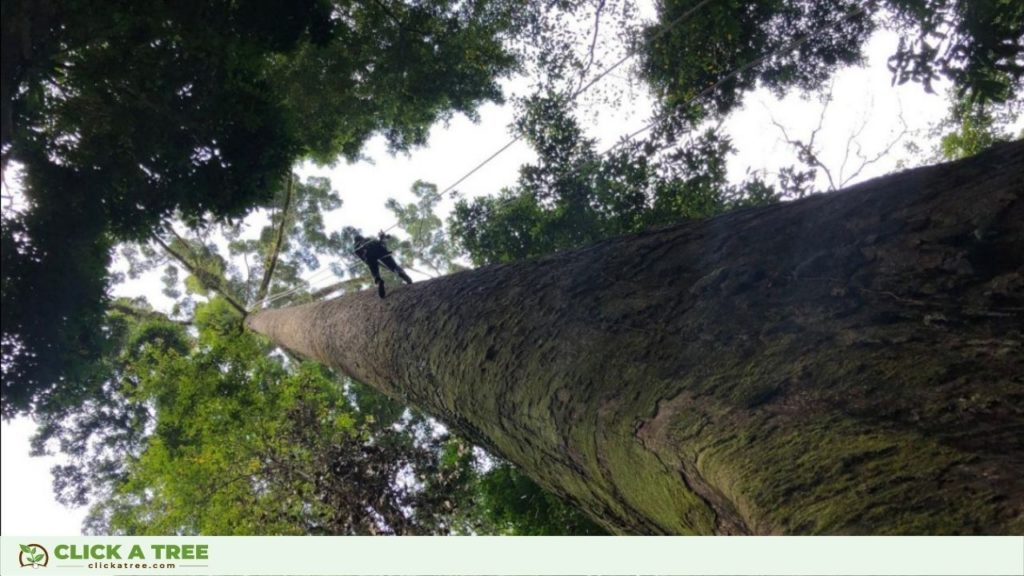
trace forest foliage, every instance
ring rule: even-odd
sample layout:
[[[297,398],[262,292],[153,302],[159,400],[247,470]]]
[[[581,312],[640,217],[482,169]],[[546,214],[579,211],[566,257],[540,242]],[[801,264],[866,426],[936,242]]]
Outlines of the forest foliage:
[[[809,166],[783,167],[775,184],[754,176],[735,184],[725,172],[732,145],[718,123],[758,85],[780,92],[816,87],[844,65],[862,62],[865,40],[878,28],[894,29],[903,38],[890,62],[894,82],[952,82],[951,115],[939,128],[943,156],[967,156],[1002,138],[1008,109],[1020,101],[1024,7],[996,0],[965,3],[946,0],[710,2],[675,0],[659,3],[657,24],[639,23],[632,2],[541,3],[519,0],[342,3],[333,1],[159,2],[140,5],[21,0],[3,3],[3,162],[22,169],[25,209],[4,210],[2,239],[3,417],[29,413],[40,423],[35,452],[61,452],[69,461],[55,470],[55,491],[68,504],[94,503],[87,529],[94,532],[296,534],[383,533],[598,533],[602,530],[508,465],[450,434],[429,418],[340,375],[284,355],[240,328],[242,315],[274,294],[274,307],[342,294],[368,285],[362,266],[350,253],[354,229],[325,230],[324,215],[343,206],[327,180],[300,180],[291,173],[296,162],[356,161],[372,136],[381,134],[394,152],[424,145],[430,127],[459,113],[473,117],[481,103],[505,101],[498,81],[519,72],[529,74],[535,93],[519,100],[515,130],[537,153],[515,184],[486,198],[460,202],[445,227],[433,183],[413,184],[414,203],[388,202],[402,232],[397,259],[437,276],[460,268],[539,256],[689,218],[700,218],[809,193]],[[569,95],[596,72],[596,29],[611,18],[624,30],[625,46],[639,55],[638,74],[659,101],[651,134],[602,153],[577,118]],[[160,269],[173,309],[156,311],[148,301],[111,298],[113,254],[130,263],[129,277]],[[325,266],[335,274],[328,286],[312,286],[302,278]]]

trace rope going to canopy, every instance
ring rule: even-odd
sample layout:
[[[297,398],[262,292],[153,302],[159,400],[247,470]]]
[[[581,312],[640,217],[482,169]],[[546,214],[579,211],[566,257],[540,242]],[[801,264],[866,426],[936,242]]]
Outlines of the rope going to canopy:
[[[815,36],[811,34],[804,34],[779,47],[771,52],[750,60],[732,70],[727,74],[682,102],[679,107],[685,107],[706,96],[740,74],[767,60],[792,51]],[[517,135],[440,192],[435,193],[436,197],[442,197],[522,139],[522,135]],[[631,52],[609,67],[569,95],[568,100],[574,100],[618,67],[639,53]],[[689,18],[712,0],[704,0],[680,16],[663,27],[658,33],[651,37],[650,41],[656,40]],[[618,142],[600,153],[603,157],[613,151],[654,127],[662,118],[655,118],[651,122],[621,138]],[[269,296],[253,305],[252,310],[269,304],[302,290],[302,285]],[[875,1],[870,0],[861,6],[850,11],[832,26],[838,26],[865,12]],[[307,284],[314,278],[332,270],[325,266],[312,274],[304,280]],[[396,222],[381,232],[386,233],[400,225]],[[511,197],[498,204],[500,206],[517,198]],[[366,245],[371,240],[367,240],[355,248],[357,250]]]

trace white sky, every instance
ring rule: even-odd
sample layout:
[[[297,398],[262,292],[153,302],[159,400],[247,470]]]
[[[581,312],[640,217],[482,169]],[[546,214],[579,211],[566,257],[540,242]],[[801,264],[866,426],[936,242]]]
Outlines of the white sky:
[[[419,178],[445,188],[509,140],[508,126],[512,121],[512,107],[487,105],[480,110],[481,121],[475,124],[459,116],[448,125],[434,127],[427,147],[396,158],[387,154],[382,139],[372,140],[364,154],[374,161],[328,168],[305,166],[299,169],[301,176],[328,176],[344,202],[342,209],[325,220],[331,230],[350,224],[371,232],[391,226],[395,222],[383,205],[389,197],[411,202],[410,185]],[[858,139],[868,157],[877,152],[900,126],[898,116],[901,108],[910,130],[920,136],[946,113],[947,103],[943,95],[927,95],[919,85],[891,86],[885,58],[895,50],[895,36],[883,33],[873,38],[868,47],[869,66],[842,71],[836,76],[833,101],[817,140],[823,145],[823,157],[833,170],[839,169],[849,135],[864,127]],[[0,535],[78,535],[85,509],[68,510],[53,502],[49,469],[57,459],[27,457],[34,424],[24,417],[2,425],[2,449],[0,467]],[[807,138],[817,122],[821,108],[817,102],[792,95],[780,101],[760,90],[747,96],[746,105],[725,123],[739,152],[730,162],[730,177],[739,181],[747,170],[770,172],[794,162],[792,149],[780,140],[780,132],[771,123],[772,116],[786,127],[792,137]],[[579,114],[591,135],[599,139],[599,151],[614,143],[620,136],[644,125],[649,117],[650,102],[641,89],[619,111],[591,103]],[[515,182],[519,165],[534,158],[526,144],[518,143],[457,188],[466,196],[490,195]],[[856,182],[891,172],[906,154],[897,146],[892,154],[863,172]],[[159,284],[151,279],[120,286],[117,294],[146,295],[158,304]],[[623,87],[624,68],[602,82],[618,82]],[[448,199],[441,206],[446,211],[452,206]],[[1014,130],[1021,130],[1020,120]]]

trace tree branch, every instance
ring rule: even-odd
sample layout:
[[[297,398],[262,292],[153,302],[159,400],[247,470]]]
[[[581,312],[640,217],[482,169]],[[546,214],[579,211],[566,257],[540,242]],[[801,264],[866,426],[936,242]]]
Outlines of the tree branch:
[[[138,308],[122,302],[114,301],[108,304],[108,310],[116,311],[140,319],[156,319],[163,320],[184,326],[192,325],[188,322],[171,318],[164,314],[159,312]]]
[[[909,131],[904,117],[901,103],[898,119],[903,128],[883,146],[880,151],[870,157],[865,155],[860,139],[868,124],[867,118],[854,130],[847,135],[843,158],[835,176],[819,156],[819,151],[815,149],[815,140],[822,129],[825,115],[832,100],[833,85],[829,89],[824,99],[816,128],[812,129],[808,142],[790,137],[784,126],[771,117],[771,122],[782,134],[783,139],[796,150],[799,159],[809,167],[822,170],[828,180],[830,192],[845,187],[859,176],[867,168],[890,154],[895,146],[900,142]],[[849,175],[845,174],[851,159],[851,151],[859,162]]]
[[[288,221],[288,213],[292,199],[293,185],[293,179],[290,172],[283,206],[280,215],[280,223],[278,229],[274,247],[268,257],[263,277],[255,299],[255,303],[260,303],[265,299],[270,286],[271,281],[278,259]]]
[[[198,275],[199,268],[187,258],[175,250],[161,238],[158,234],[154,233],[152,237],[156,243],[160,245],[166,252],[186,268],[191,274]],[[242,315],[243,320],[248,316],[248,312],[245,307],[234,298],[222,285],[219,278],[216,284],[208,287],[224,297],[226,301]],[[172,227],[169,227],[171,231],[177,238],[182,239]]]
[[[822,162],[813,148],[813,140],[818,130],[813,131],[810,143],[805,143],[798,139],[790,138],[787,131],[772,115],[770,120],[781,132],[786,142],[797,150],[798,157],[804,162],[810,166],[820,168],[824,173],[829,182],[829,190],[833,191],[837,189],[836,184],[829,168]]]
[[[858,145],[857,155],[861,160],[861,165],[847,178],[842,183],[843,186],[857,177],[867,167],[879,161],[890,153],[895,145],[899,143],[909,131],[909,129],[905,120],[902,108],[902,103],[900,103],[900,111],[898,117],[902,127],[900,132],[889,141],[886,146],[873,157],[868,158],[860,154],[862,148]]]
[[[597,40],[598,40],[601,14],[605,6],[605,0],[601,0],[595,9],[593,33],[589,50],[589,56],[587,64],[581,72],[577,86],[573,93],[574,95],[580,93],[585,82],[588,74],[595,61],[595,51]]]

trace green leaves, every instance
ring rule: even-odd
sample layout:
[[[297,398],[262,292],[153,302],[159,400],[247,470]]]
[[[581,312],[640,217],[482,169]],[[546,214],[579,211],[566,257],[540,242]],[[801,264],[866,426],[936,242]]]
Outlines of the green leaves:
[[[187,269],[192,282],[207,292],[173,320],[153,311],[142,301],[119,300],[107,320],[113,340],[99,388],[82,406],[72,406],[51,421],[38,441],[76,447],[70,462],[54,472],[63,500],[81,503],[99,494],[86,525],[88,532],[138,534],[157,533],[258,534],[442,533],[449,531],[454,513],[471,500],[451,501],[474,476],[461,464],[453,470],[439,462],[445,441],[422,416],[357,383],[340,380],[319,365],[302,363],[269,349],[265,342],[240,328],[241,315],[227,296],[254,293],[266,273],[270,254],[277,254],[273,289],[296,288],[295,299],[310,297],[297,277],[304,267],[349,248],[338,233],[326,234],[322,212],[341,204],[326,180],[314,179],[294,184],[291,202],[273,203],[266,228],[247,235],[244,221],[229,229],[227,248],[206,230],[182,232],[167,226],[149,250],[135,250],[136,269],[154,269],[168,262]],[[439,229],[430,186],[420,186],[421,201],[406,213],[420,249],[430,254]],[[169,288],[177,290],[181,279],[168,274]],[[251,270],[237,265],[245,260],[254,264]]]
[[[979,102],[966,97],[958,99],[952,94],[953,99],[948,116],[933,129],[933,136],[939,136],[938,154],[942,159],[951,160],[964,158],[977,154],[996,143],[1013,139],[1013,134],[1008,132],[1006,128],[1014,123],[1024,102],[1011,102],[1002,105],[990,102]]]
[[[743,93],[761,84],[777,92],[793,87],[808,89],[816,87],[840,65],[860,62],[862,44],[875,28],[869,13],[846,18],[862,5],[852,0],[833,0],[826,2],[807,2],[785,1],[749,3],[712,2],[689,14],[697,1],[674,0],[659,5],[659,23],[646,28],[640,48],[642,56],[641,75],[657,92],[665,109],[690,122],[712,115],[723,115],[738,105]],[[693,96],[723,80],[703,101],[688,103]],[[797,39],[807,39],[797,48],[786,52],[784,47]],[[724,80],[734,69],[740,71],[734,78]]]
[[[655,135],[650,142],[622,145],[610,154],[598,155],[593,140],[586,138],[565,102],[557,98],[536,97],[527,101],[516,125],[538,152],[538,163],[522,167],[517,185],[493,197],[458,203],[449,222],[452,235],[477,264],[503,262],[542,255],[591,243],[614,235],[630,233],[683,219],[709,217],[734,207],[776,201],[777,193],[755,178],[736,186],[726,181],[725,161],[733,149],[728,139],[712,131],[691,135],[682,142],[657,140],[664,135]]]
[[[477,490],[479,520],[490,528],[489,532],[510,535],[603,535],[608,533],[580,512],[544,490],[514,467],[504,463],[500,463],[481,477]]]
[[[369,391],[338,382],[328,370],[309,362],[286,368],[250,333],[222,333],[207,319],[220,313],[200,307],[199,343],[185,356],[152,349],[134,362],[142,400],[156,412],[156,426],[143,451],[129,463],[126,479],[111,486],[111,492],[93,508],[92,530],[132,534],[184,533],[189,534],[310,534],[429,533],[439,529],[436,515],[449,513],[437,507],[426,485],[450,492],[461,479],[449,473],[441,474],[438,463],[441,439],[433,439],[419,416],[401,420],[379,419],[373,403],[363,401]],[[410,483],[399,482],[399,477],[411,478]],[[388,403],[378,396],[374,402]]]
[[[1024,10],[1016,3],[1003,0],[983,0],[967,3],[936,0],[925,3],[908,0],[890,0],[888,4],[901,37],[898,49],[889,62],[895,82],[915,81],[923,83],[930,92],[933,80],[941,78],[951,79],[957,91],[957,99],[964,98],[972,104],[982,105],[1004,102],[1018,98],[1024,71],[1021,60],[1024,49],[1021,31],[1024,27]]]
[[[25,556],[25,560],[30,564],[34,565],[39,564],[43,561],[45,557],[43,551],[34,546],[30,546],[19,544],[20,549]]]
[[[995,0],[956,3],[951,0],[886,0],[880,8],[851,0],[812,2],[789,0],[751,3],[711,2],[683,20],[679,19],[697,5],[697,0],[673,0],[659,4],[659,22],[646,28],[639,46],[642,55],[641,74],[658,96],[666,112],[678,122],[692,125],[703,119],[725,115],[739,104],[744,93],[762,85],[780,94],[792,88],[813,90],[843,65],[858,64],[863,58],[862,46],[878,26],[898,31],[901,36],[899,45],[889,61],[894,83],[919,82],[928,92],[939,78],[951,80],[961,95],[975,102],[1001,102],[1018,97],[1024,72],[1020,62],[1024,49],[1021,32],[1024,28],[1024,11],[1018,3]],[[690,103],[691,98],[723,80],[706,98]],[[800,44],[787,51],[786,46],[798,39]]]
[[[417,180],[410,188],[417,202],[403,205],[392,199],[388,200],[386,206],[397,219],[397,224],[408,235],[408,239],[388,246],[397,253],[399,261],[406,263],[410,266],[424,266],[432,275],[441,275],[451,272],[459,255],[457,248],[445,232],[442,220],[434,213],[443,197],[437,194],[437,185]]]
[[[33,209],[3,218],[3,415],[10,416],[46,402],[44,396],[64,394],[102,353],[103,339],[92,328],[101,323],[107,289],[110,248],[120,241],[143,241],[172,216],[194,230],[241,217],[256,207],[272,206],[295,161],[309,157],[324,163],[355,157],[373,134],[383,134],[396,151],[424,143],[431,125],[457,112],[470,114],[483,102],[501,100],[497,79],[510,73],[517,63],[502,44],[523,4],[517,0],[464,3],[449,0],[411,5],[393,0],[356,2],[317,0],[287,3],[263,0],[207,2],[198,10],[194,3],[160,0],[140,6],[77,0],[61,3],[59,11],[34,2],[5,3],[3,25],[5,62],[3,72],[3,159],[25,167],[24,195]],[[312,243],[339,245],[340,237],[320,235],[319,209],[330,209],[331,198],[325,196],[292,213],[290,227],[302,226]],[[203,261],[187,284],[193,295],[215,290],[210,275],[226,275],[214,262]],[[296,254],[306,266],[316,264],[315,253]],[[298,275],[295,267],[280,272],[285,277]]]

